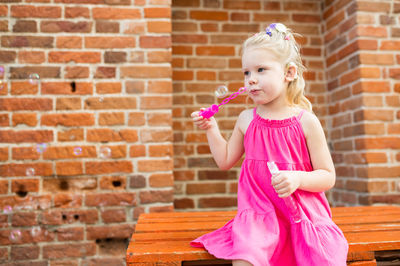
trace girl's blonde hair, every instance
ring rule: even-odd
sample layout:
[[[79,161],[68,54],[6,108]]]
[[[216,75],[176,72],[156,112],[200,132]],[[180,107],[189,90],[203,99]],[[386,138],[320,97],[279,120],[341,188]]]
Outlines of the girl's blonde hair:
[[[312,111],[312,104],[305,96],[305,82],[303,74],[306,69],[302,62],[300,52],[300,48],[293,36],[293,32],[282,24],[278,23],[269,25],[266,31],[257,33],[250,37],[244,42],[242,52],[248,48],[264,48],[273,53],[280,62],[284,65],[286,70],[289,65],[294,63],[297,69],[297,78],[290,82],[288,86],[286,98],[289,105],[303,108],[309,111]]]

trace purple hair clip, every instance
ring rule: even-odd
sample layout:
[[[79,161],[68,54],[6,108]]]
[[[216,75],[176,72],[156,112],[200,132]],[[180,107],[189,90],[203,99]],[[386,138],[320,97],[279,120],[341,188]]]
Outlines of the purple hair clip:
[[[277,32],[281,33],[285,36],[284,38],[285,40],[289,40],[289,35],[287,33],[287,29],[285,25],[281,23],[271,23],[266,29],[266,34],[272,37],[272,32],[273,30]]]

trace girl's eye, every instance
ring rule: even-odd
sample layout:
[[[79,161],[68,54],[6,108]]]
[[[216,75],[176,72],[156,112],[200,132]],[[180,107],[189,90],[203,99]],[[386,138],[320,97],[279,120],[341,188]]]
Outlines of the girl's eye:
[[[258,72],[263,72],[265,69],[266,68],[258,68]]]

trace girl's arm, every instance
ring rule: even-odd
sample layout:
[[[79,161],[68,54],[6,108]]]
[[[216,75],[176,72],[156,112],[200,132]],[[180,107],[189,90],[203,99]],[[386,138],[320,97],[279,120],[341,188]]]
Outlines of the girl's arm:
[[[302,126],[304,131],[309,152],[312,165],[314,170],[310,172],[299,172],[300,183],[299,188],[300,189],[312,192],[320,192],[328,190],[334,186],[336,178],[335,169],[333,162],[327,143],[324,132],[319,120],[313,113],[305,112],[303,116]]]
[[[297,189],[313,192],[322,192],[328,190],[334,186],[336,177],[334,165],[328,147],[323,129],[317,117],[309,112],[305,112],[301,120],[301,122],[305,136],[312,165],[314,170],[310,172],[300,171],[282,171],[273,177],[272,184],[280,197],[286,197],[293,193]]]
[[[220,169],[225,170],[232,168],[241,157],[244,152],[243,141],[244,135],[240,126],[244,123],[243,112],[239,117],[236,123],[231,136],[227,142],[222,135],[218,127],[216,120],[212,117],[209,119],[205,119],[198,115],[198,112],[193,112],[192,117],[194,122],[198,127],[202,129],[206,129],[207,137],[211,152],[213,156],[215,161]]]

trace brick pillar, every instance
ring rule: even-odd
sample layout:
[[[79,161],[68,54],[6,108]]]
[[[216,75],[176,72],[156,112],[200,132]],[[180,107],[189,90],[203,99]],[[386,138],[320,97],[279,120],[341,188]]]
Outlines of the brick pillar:
[[[337,172],[337,183],[335,188],[330,192],[331,200],[336,205],[368,205],[376,203],[400,203],[400,164],[399,112],[400,100],[400,66],[400,32],[398,15],[400,11],[400,4],[393,1],[326,1],[323,12],[324,22],[324,33],[326,56],[326,72],[328,87],[329,121],[329,138]]]
[[[124,265],[126,245],[130,237],[139,214],[143,212],[173,211],[172,134],[171,8],[169,0],[139,0],[95,1],[45,1],[43,2],[2,1],[0,5],[0,28],[1,33],[0,64],[0,192],[0,264],[41,265]],[[37,74],[41,79],[29,81],[29,74]]]

